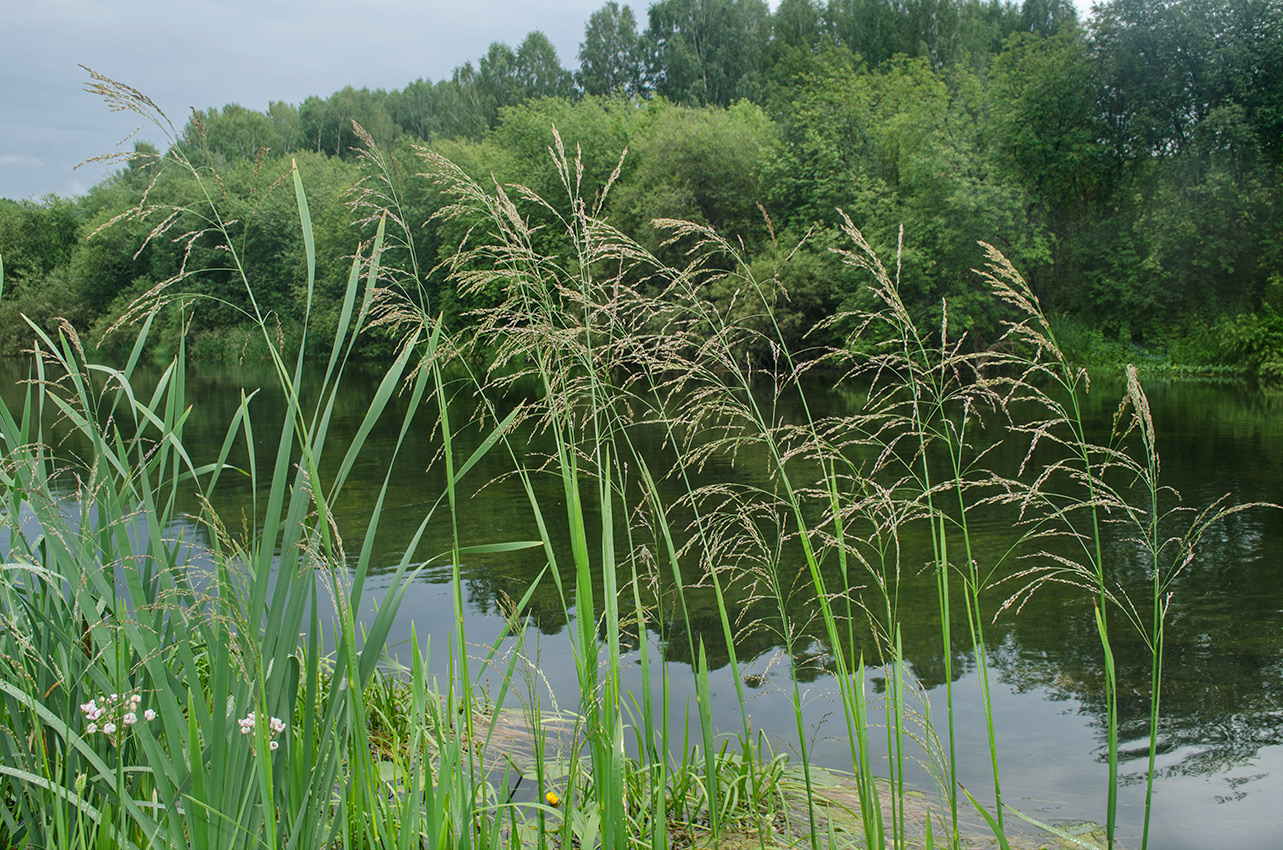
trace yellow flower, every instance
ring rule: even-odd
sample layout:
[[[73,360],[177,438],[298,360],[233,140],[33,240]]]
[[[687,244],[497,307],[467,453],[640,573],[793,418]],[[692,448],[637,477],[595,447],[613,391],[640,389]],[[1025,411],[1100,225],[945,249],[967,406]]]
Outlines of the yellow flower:
[[[559,804],[560,798],[558,794],[552,791],[549,791],[543,796],[548,805],[555,807]]]

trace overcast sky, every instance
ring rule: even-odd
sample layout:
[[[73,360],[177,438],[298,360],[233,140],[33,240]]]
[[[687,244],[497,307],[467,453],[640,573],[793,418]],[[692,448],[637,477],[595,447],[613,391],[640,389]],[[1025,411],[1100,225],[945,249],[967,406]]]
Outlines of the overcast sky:
[[[80,64],[144,92],[182,129],[191,108],[221,107],[232,102],[260,111],[276,100],[297,104],[310,95],[327,96],[347,85],[398,90],[417,78],[440,80],[466,61],[476,61],[494,40],[516,46],[531,30],[540,29],[551,39],[564,66],[575,67],[586,20],[606,0],[0,0],[0,198],[38,198],[47,193],[76,196],[101,179],[110,169],[100,164],[74,168],[85,159],[118,150],[117,143],[140,126],[133,113],[110,113],[98,99],[83,91],[87,76]],[[640,27],[644,27],[649,0],[631,0]],[[139,135],[163,147],[163,136],[148,126]]]
[[[420,77],[435,81],[448,76],[456,66],[479,58],[494,40],[516,46],[531,30],[542,29],[556,48],[563,65],[573,68],[586,21],[604,0],[151,0],[2,0],[0,8],[0,197],[17,198],[80,194],[110,170],[102,166],[74,167],[89,157],[114,151],[119,140],[140,126],[137,115],[110,113],[97,98],[83,91],[87,76],[79,64],[139,89],[157,103],[181,130],[191,109],[235,103],[261,111],[274,99],[297,104],[310,95],[327,96],[345,86],[397,89]],[[148,127],[140,135],[159,144],[164,138]],[[630,3],[640,18],[648,4]]]

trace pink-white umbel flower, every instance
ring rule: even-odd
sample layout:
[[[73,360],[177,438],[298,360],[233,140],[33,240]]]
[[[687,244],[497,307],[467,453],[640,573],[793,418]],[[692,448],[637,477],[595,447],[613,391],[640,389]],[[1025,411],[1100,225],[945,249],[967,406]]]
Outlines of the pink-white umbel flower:
[[[275,717],[270,717],[268,726],[269,749],[273,751],[279,748],[279,742],[273,739],[285,730],[286,726],[282,719]],[[254,735],[256,724],[256,713],[251,711],[246,716],[237,721],[242,735],[249,736]]]
[[[87,720],[86,733],[92,735],[100,731],[115,745],[115,734],[124,727],[132,727],[138,724],[138,710],[143,698],[139,693],[125,694],[114,693],[108,696],[101,696],[80,705],[79,708]],[[155,718],[156,712],[150,708],[141,713],[144,720],[149,721]]]

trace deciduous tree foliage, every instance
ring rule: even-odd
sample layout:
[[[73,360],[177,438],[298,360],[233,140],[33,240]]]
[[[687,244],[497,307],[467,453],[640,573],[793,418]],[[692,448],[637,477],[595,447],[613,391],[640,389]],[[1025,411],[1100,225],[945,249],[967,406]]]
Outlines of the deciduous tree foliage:
[[[585,35],[578,54],[580,65],[576,76],[578,85],[587,95],[635,95],[641,93],[644,59],[633,13],[628,5],[621,6],[612,0],[591,15],[585,30]]]
[[[763,91],[770,34],[768,6],[761,0],[661,0],[649,8],[649,23],[644,40],[649,59],[650,86],[658,94],[681,104],[725,106],[740,98],[759,98]]]
[[[837,311],[861,307],[865,283],[833,259],[840,216],[848,215],[885,256],[899,251],[903,290],[912,308],[927,316],[947,308],[974,346],[992,345],[1000,332],[995,305],[976,283],[977,240],[999,245],[1025,274],[1052,315],[1125,343],[1192,348],[1188,340],[1228,339],[1195,352],[1266,368],[1283,302],[1283,0],[1106,0],[1083,22],[1068,0],[782,0],[772,14],[763,0],[659,0],[645,7],[642,32],[632,7],[610,0],[587,19],[574,73],[564,68],[546,36],[534,31],[515,48],[499,42],[443,80],[417,79],[396,92],[354,87],[257,112],[234,104],[193,112],[180,143],[195,162],[217,172],[238,244],[265,278],[258,289],[285,327],[299,322],[302,249],[290,188],[278,182],[295,157],[309,188],[324,293],[341,288],[353,246],[371,234],[345,191],[366,175],[357,124],[389,155],[420,268],[419,291],[453,322],[486,303],[485,292],[465,298],[438,269],[467,229],[430,220],[443,201],[415,171],[414,144],[444,153],[479,180],[526,185],[559,208],[566,194],[548,156],[554,125],[571,156],[582,156],[585,196],[596,196],[628,149],[604,208],[614,222],[672,261],[682,256],[650,226],[655,218],[688,218],[717,228],[741,243],[755,270],[769,269],[779,327],[791,340],[817,342],[810,329]],[[108,325],[128,301],[187,266],[186,288],[202,300],[190,327],[213,336],[244,309],[220,246],[192,238],[201,222],[180,219],[163,239],[146,239],[155,222],[129,218],[98,230],[140,200],[178,205],[191,188],[167,170],[161,151],[144,155],[81,198],[0,203],[0,245],[6,268],[0,327],[22,329],[19,311],[47,325],[60,311],[81,327]],[[9,332],[0,347],[20,346]]]

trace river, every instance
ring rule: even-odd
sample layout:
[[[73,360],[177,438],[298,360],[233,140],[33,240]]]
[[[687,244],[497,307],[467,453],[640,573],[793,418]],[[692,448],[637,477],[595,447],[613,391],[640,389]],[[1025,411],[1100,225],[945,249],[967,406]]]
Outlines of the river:
[[[1151,846],[1163,848],[1277,848],[1283,826],[1283,510],[1256,509],[1236,514],[1213,529],[1174,587],[1169,617]],[[1054,584],[1039,591],[1017,614],[1007,611],[986,627],[1005,801],[1040,820],[1062,823],[1103,820],[1106,767],[1102,660],[1089,595]],[[1154,416],[1164,481],[1189,505],[1202,506],[1228,493],[1232,502],[1283,502],[1283,396],[1240,385],[1155,379],[1144,382]],[[401,558],[420,520],[440,502],[444,479],[430,415],[416,424],[391,473],[373,564],[387,570]],[[711,594],[696,590],[688,598],[693,635],[651,628],[646,637],[668,665],[675,713],[694,703],[689,648],[699,637],[708,649],[714,715],[726,733],[739,728],[735,683]],[[1120,834],[1127,845],[1139,834],[1147,754],[1147,654],[1142,641],[1121,624],[1113,629],[1122,688]],[[766,612],[757,616],[764,628],[742,627],[737,648],[753,726],[778,740],[785,752],[796,739],[787,656]],[[534,538],[528,499],[503,453],[495,450],[468,474],[472,484],[459,513],[459,536],[465,545]],[[539,549],[468,556],[460,565],[468,640],[481,647],[499,634],[506,600],[520,598],[545,562]],[[432,635],[433,668],[445,677],[446,632],[453,619],[448,522],[431,523],[415,557],[427,564],[405,597],[391,642],[403,650],[411,627]],[[907,677],[938,713],[943,707],[945,674],[934,580],[904,568],[898,585]],[[211,461],[244,388],[272,387],[272,373],[262,366],[198,365],[189,371],[186,445]],[[542,689],[570,709],[578,687],[570,658],[566,608],[546,580],[528,607],[525,653]],[[809,662],[802,684],[805,727],[819,763],[850,770],[836,688],[823,659],[827,649],[818,638],[795,643],[795,660]],[[959,651],[952,664],[960,779],[970,790],[989,788],[988,748],[974,657]],[[356,553],[400,423],[394,414],[373,431],[335,511],[348,553]],[[379,373],[363,366],[350,372],[327,439],[332,448],[352,439]],[[1103,435],[1117,406],[1121,383],[1101,376],[1093,385],[1086,414],[1090,429]],[[279,394],[266,389],[253,402],[255,433],[264,452],[274,445],[282,408]],[[214,505],[224,519],[253,513],[249,485],[229,480],[221,485]],[[700,471],[701,481],[753,479],[754,458],[716,459]],[[975,515],[976,547],[999,546],[1011,527],[1007,514]],[[852,403],[849,395],[817,384],[807,395],[819,411]],[[0,365],[0,388],[9,404],[19,404],[20,363]],[[908,529],[903,538],[908,563],[925,549],[925,531]],[[480,438],[476,429],[460,428],[454,453],[464,459]],[[540,500],[555,505],[562,499],[559,480],[536,481]],[[635,688],[640,676],[635,645],[624,657],[627,678]],[[464,392],[451,409],[454,422],[465,422],[473,404]],[[367,604],[378,604],[387,572],[371,580]],[[874,692],[892,672],[870,660]],[[929,788],[932,779],[924,768],[909,768],[909,779]],[[1127,540],[1107,540],[1107,549],[1126,559]],[[532,435],[522,449],[535,454],[548,448]],[[989,599],[990,615],[1006,595],[997,590]],[[652,455],[665,455],[658,434]]]

